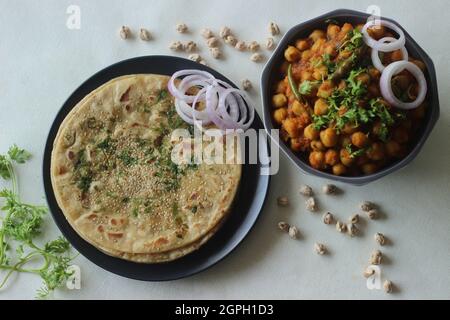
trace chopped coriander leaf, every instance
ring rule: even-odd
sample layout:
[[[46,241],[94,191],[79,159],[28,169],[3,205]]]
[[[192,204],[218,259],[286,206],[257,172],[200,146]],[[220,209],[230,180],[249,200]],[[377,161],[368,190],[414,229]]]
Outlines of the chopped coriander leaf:
[[[317,85],[321,81],[312,81],[306,80],[302,82],[299,87],[299,93],[302,95],[307,95],[311,94],[313,87]]]
[[[179,210],[178,205],[175,201],[172,205],[172,213],[173,217],[177,217],[179,213]]]
[[[349,155],[351,158],[355,158],[363,155],[366,151],[366,149],[364,148],[358,149],[354,151],[353,152],[352,145],[350,144],[348,144],[345,148],[349,154]]]
[[[123,150],[119,156],[120,160],[124,163],[125,166],[129,166],[133,165],[137,163],[137,159],[131,156],[129,150]]]

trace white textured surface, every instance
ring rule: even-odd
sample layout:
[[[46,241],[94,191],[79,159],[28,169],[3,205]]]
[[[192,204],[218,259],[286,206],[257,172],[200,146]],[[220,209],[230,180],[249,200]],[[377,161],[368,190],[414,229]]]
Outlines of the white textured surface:
[[[282,155],[280,173],[274,177],[267,203],[256,226],[242,245],[224,261],[203,273],[183,280],[160,283],[146,283],[118,277],[101,269],[82,257],[76,258],[83,271],[83,288],[79,291],[57,291],[55,298],[80,299],[144,298],[149,299],[192,298],[345,298],[383,299],[388,298],[450,298],[450,162],[449,69],[448,21],[441,13],[449,8],[446,1],[430,1],[424,6],[422,1],[379,1],[382,14],[393,18],[402,24],[433,59],[438,73],[441,107],[441,118],[422,152],[409,167],[365,187],[344,187],[346,194],[333,198],[319,195],[321,208],[334,211],[339,218],[345,219],[355,211],[358,201],[366,199],[379,203],[386,214],[384,218],[374,222],[364,223],[363,236],[351,239],[338,233],[321,222],[320,215],[307,213],[297,192],[299,184],[306,183],[318,188],[325,182],[301,173]],[[283,32],[293,25],[340,7],[364,11],[371,1],[153,1],[0,1],[1,15],[0,30],[0,152],[4,153],[13,141],[33,152],[35,159],[19,170],[23,198],[31,202],[45,202],[41,173],[42,152],[49,128],[62,103],[76,87],[95,72],[121,59],[150,54],[171,54],[167,48],[169,41],[195,38],[201,46],[201,53],[212,66],[236,82],[247,76],[257,88],[262,65],[249,62],[249,53],[239,53],[226,47],[226,60],[218,62],[210,58],[199,34],[201,28],[207,26],[217,31],[221,25],[229,25],[241,39],[263,41],[267,35],[267,25],[270,20],[277,21]],[[383,274],[399,286],[399,292],[388,296],[380,291],[369,291],[361,274],[374,245],[374,232],[384,232],[393,242],[383,249],[389,261],[382,266]],[[7,288],[0,292],[0,299],[15,298],[32,298],[40,283],[39,277],[20,275],[12,280]],[[144,25],[154,34],[155,40],[146,43],[137,39],[124,42],[118,36],[118,28],[124,23],[135,31]],[[78,4],[81,8],[81,30],[71,31],[65,27],[66,9],[69,4]],[[298,225],[304,237],[298,241],[294,241],[276,231],[276,223],[281,219]],[[318,257],[312,250],[315,240],[326,243],[332,254]],[[283,209],[276,208],[276,196],[286,193],[291,199],[292,207]],[[187,23],[192,31],[190,35],[178,35],[173,28],[178,20]],[[59,232],[49,216],[44,236],[55,237]]]

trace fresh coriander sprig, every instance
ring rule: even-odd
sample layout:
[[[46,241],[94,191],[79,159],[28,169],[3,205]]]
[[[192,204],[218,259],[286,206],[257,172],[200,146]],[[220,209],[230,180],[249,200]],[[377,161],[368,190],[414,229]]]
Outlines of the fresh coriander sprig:
[[[68,268],[74,257],[69,255],[70,246],[67,240],[61,237],[55,240],[48,242],[42,247],[38,246],[33,240],[40,232],[44,217],[47,212],[47,207],[28,204],[21,201],[18,193],[17,178],[14,170],[13,163],[23,164],[31,157],[30,153],[13,145],[6,155],[0,155],[0,175],[3,179],[12,181],[12,190],[4,188],[0,192],[0,199],[4,203],[0,210],[6,214],[0,217],[1,222],[0,231],[0,271],[5,273],[0,282],[0,290],[4,287],[11,275],[17,272],[33,273],[39,275],[43,281],[43,285],[38,291],[37,296],[42,299],[55,289],[63,285],[70,275]],[[38,268],[26,267],[31,261],[41,261],[42,265]]]

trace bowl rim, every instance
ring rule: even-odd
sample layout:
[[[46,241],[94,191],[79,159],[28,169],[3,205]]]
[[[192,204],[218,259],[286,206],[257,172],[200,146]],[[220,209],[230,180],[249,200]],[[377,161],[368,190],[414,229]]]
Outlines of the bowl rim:
[[[352,177],[350,176],[337,176],[330,173],[315,169],[305,162],[284,143],[275,140],[270,133],[270,129],[277,129],[271,118],[270,109],[270,103],[267,98],[267,92],[270,78],[274,65],[279,58],[280,54],[289,43],[300,33],[312,28],[311,24],[327,19],[348,17],[351,18],[368,18],[370,14],[363,12],[347,9],[337,9],[307,20],[291,27],[283,36],[273,53],[264,66],[260,79],[263,120],[267,133],[289,159],[295,163],[302,172],[323,178],[338,181],[355,185],[363,185],[381,178],[408,165],[418,154],[427,140],[439,117],[440,113],[436,74],[434,64],[428,55],[405,29],[395,20],[381,16],[380,19],[392,22],[399,26],[405,34],[406,40],[406,47],[412,48],[416,51],[427,67],[429,106],[430,114],[426,122],[421,135],[417,138],[417,142],[406,157],[372,174]]]

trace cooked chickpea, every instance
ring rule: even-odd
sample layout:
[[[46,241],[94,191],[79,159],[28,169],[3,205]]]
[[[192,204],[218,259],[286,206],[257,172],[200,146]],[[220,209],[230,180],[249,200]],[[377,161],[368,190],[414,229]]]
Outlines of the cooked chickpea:
[[[321,131],[320,134],[320,139],[326,148],[327,147],[333,147],[337,144],[338,140],[338,137],[335,130],[331,128],[327,128],[327,129]]]
[[[320,38],[318,39],[314,42],[314,43],[311,48],[312,51],[316,52],[320,50],[323,46],[325,44],[326,40],[325,38]]]
[[[272,102],[275,108],[280,108],[286,106],[287,102],[288,101],[286,96],[284,94],[280,93],[275,95],[272,97]]]
[[[325,99],[321,98],[319,99],[317,99],[314,105],[314,114],[319,116],[322,115],[326,114],[328,111],[328,105]]]
[[[299,135],[299,128],[296,120],[291,118],[288,118],[284,120],[282,124],[283,127],[291,138],[297,138]]]
[[[341,30],[340,33],[346,35],[352,30],[353,30],[353,28],[352,24],[348,23],[344,23],[342,27],[341,26]]]
[[[381,72],[377,69],[374,67],[369,67],[368,72],[371,78],[375,79],[379,79],[381,75]]]
[[[379,90],[379,85],[377,83],[373,83],[368,86],[368,91],[372,96],[376,97],[381,95],[380,88]]]
[[[323,81],[318,90],[317,96],[321,98],[326,98],[330,97],[334,89],[334,84],[329,80],[325,80],[327,81]]]
[[[408,132],[405,128],[399,127],[397,128],[395,128],[393,132],[393,139],[397,142],[401,144],[407,143],[409,139],[409,135]]]
[[[339,33],[340,31],[340,27],[338,25],[330,24],[329,24],[327,28],[327,36],[332,39],[336,37]]]
[[[330,45],[325,46],[324,53],[330,55],[331,57],[335,57],[337,54],[337,50],[334,44],[330,44]]]
[[[388,156],[393,157],[398,157],[400,154],[401,149],[399,143],[393,140],[389,140],[386,144],[385,146]]]
[[[297,100],[294,100],[294,101],[291,106],[291,109],[294,114],[298,116],[299,116],[304,113],[307,112],[305,106]]]
[[[347,168],[341,163],[338,163],[332,167],[332,170],[333,174],[340,176],[346,173]]]
[[[371,160],[366,156],[368,155],[363,154],[355,158],[356,164],[356,165],[361,167],[363,165],[369,162]]]
[[[357,131],[359,127],[358,125],[357,125],[353,122],[347,122],[342,129],[342,132],[346,134],[351,134]]]
[[[313,75],[310,71],[306,70],[302,70],[300,74],[301,82],[308,80],[309,81],[314,80]]]
[[[356,80],[361,82],[363,85],[367,85],[369,84],[371,79],[370,80],[370,76],[369,74],[364,72],[364,73],[359,74],[356,78]]]
[[[368,30],[367,31],[370,36],[376,40],[378,40],[385,36],[388,36],[384,33],[386,33],[384,26],[375,26],[368,28]]]
[[[304,136],[308,139],[313,140],[317,140],[319,137],[319,131],[315,129],[313,124],[309,124],[304,130]]]
[[[377,171],[378,167],[376,164],[372,163],[367,163],[361,166],[361,168],[363,173],[366,174],[366,175],[375,173]]]
[[[326,38],[326,35],[324,31],[319,29],[315,29],[309,36],[309,38],[313,40],[314,42],[320,39]]]
[[[307,40],[301,39],[296,41],[295,45],[298,50],[302,51],[306,50],[310,48],[310,42]]]
[[[287,46],[289,47],[285,50],[284,55],[285,59],[289,62],[294,62],[300,59],[301,55],[301,53],[296,47],[292,46]]]
[[[315,140],[311,141],[310,145],[312,150],[317,151],[325,151],[326,148],[325,147],[321,141],[319,140]]]
[[[344,148],[340,150],[340,160],[342,163],[344,165],[348,167],[352,165],[354,161],[354,158],[351,157],[349,151],[348,153],[347,149]]]
[[[325,166],[325,157],[323,152],[319,151],[312,151],[309,156],[309,161],[312,167],[316,169],[323,169]]]
[[[292,140],[291,138],[290,145],[292,150],[297,152],[302,150],[303,148],[302,141],[298,138],[293,138]]]
[[[304,51],[301,54],[301,59],[303,60],[307,60],[311,57],[312,53],[311,50],[308,49]]]
[[[369,159],[375,161],[379,161],[383,159],[385,155],[385,151],[384,146],[382,143],[378,142],[374,142],[367,151],[366,154]]]
[[[351,135],[351,140],[353,145],[359,148],[364,148],[367,144],[369,141],[367,135],[360,131],[356,132]]]
[[[399,61],[403,59],[403,54],[401,50],[399,49],[400,50],[396,50],[392,52],[390,56],[390,60],[393,62],[395,61]]]
[[[339,155],[337,151],[333,149],[328,149],[325,153],[325,163],[328,165],[333,166],[339,163]]]
[[[282,80],[278,82],[276,86],[276,93],[284,93],[286,90],[287,86],[285,81],[283,80]]]
[[[273,114],[275,122],[279,124],[282,124],[283,120],[285,120],[287,116],[288,113],[286,108],[278,108],[280,109],[276,109]]]
[[[351,144],[351,138],[349,136],[345,135],[341,135],[340,138],[340,146],[344,147],[344,148],[350,144]]]
[[[425,102],[418,107],[410,111],[410,114],[412,118],[417,119],[422,119],[425,115],[425,113],[427,105]]]
[[[410,61],[415,64],[417,66],[424,72],[426,71],[426,65],[424,64],[425,63],[419,60],[413,59]]]

